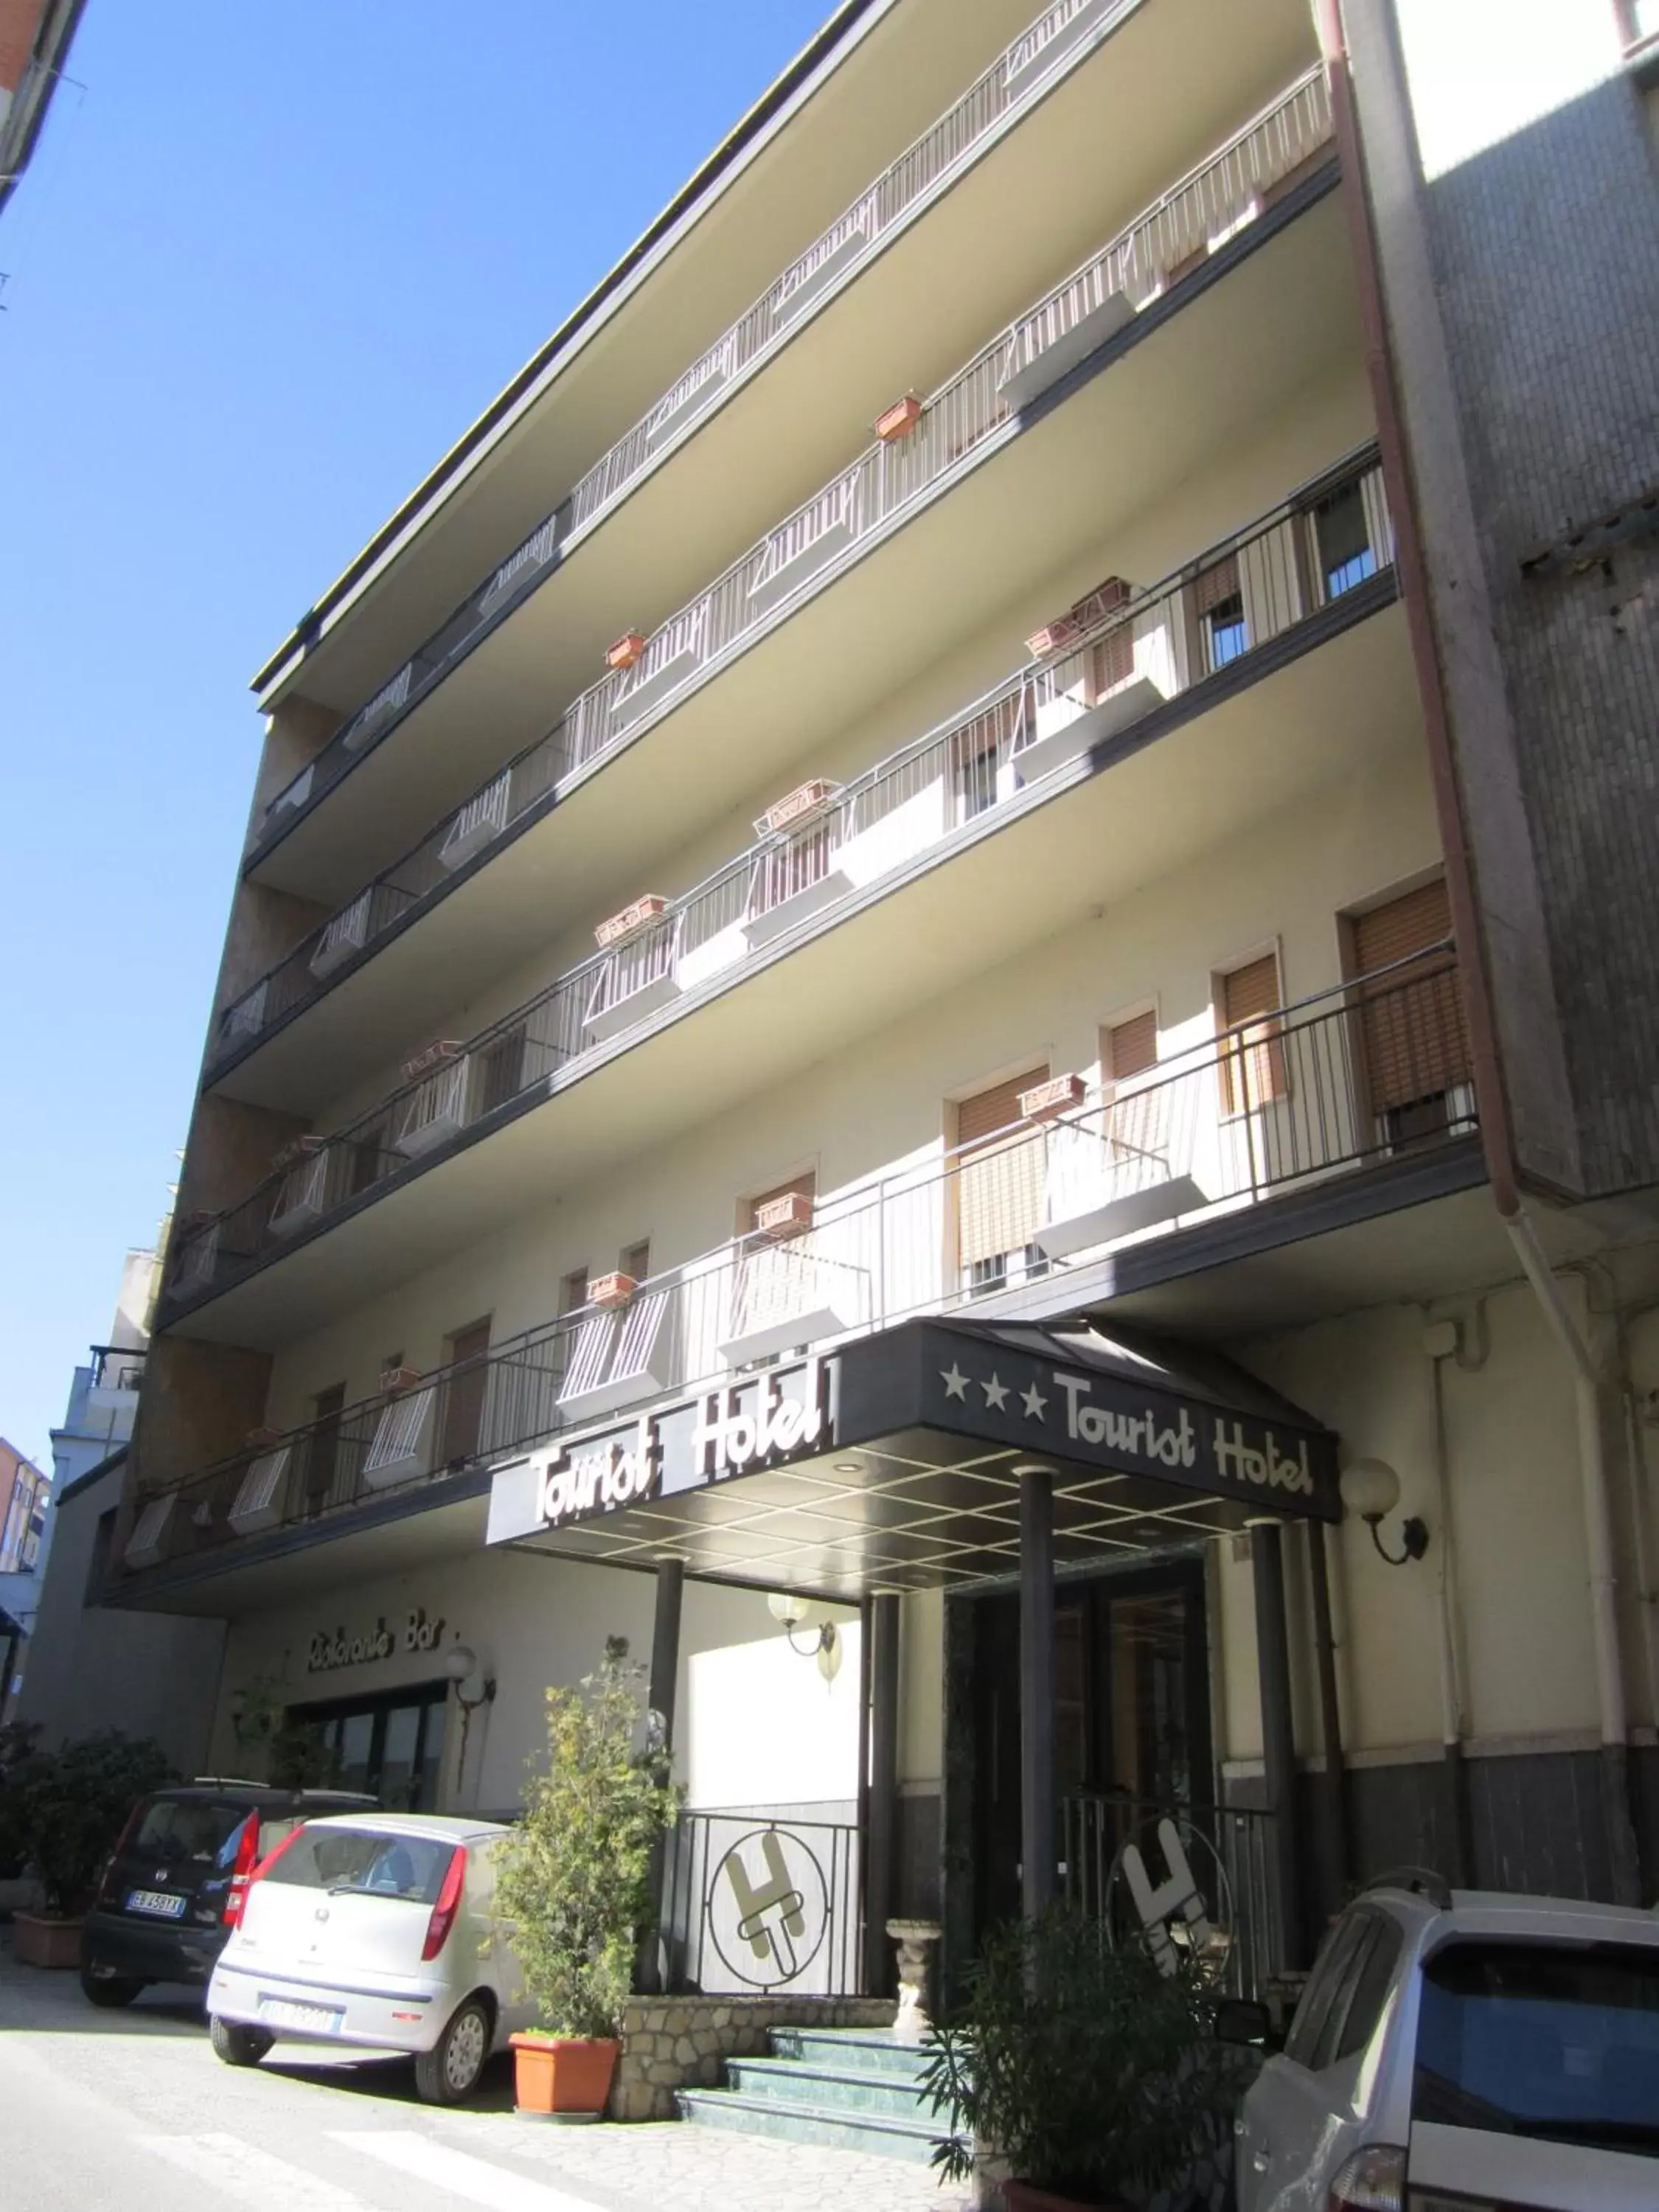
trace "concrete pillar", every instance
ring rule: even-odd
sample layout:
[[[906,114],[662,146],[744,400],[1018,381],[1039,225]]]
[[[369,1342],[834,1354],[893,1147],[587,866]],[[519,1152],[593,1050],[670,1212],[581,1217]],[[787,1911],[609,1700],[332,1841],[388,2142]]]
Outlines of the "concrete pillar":
[[[1306,1964],[1299,1843],[1294,1802],[1295,1754],[1281,1530],[1278,1523],[1258,1523],[1251,1530],[1265,1776],[1268,1811],[1274,1816],[1272,1857],[1284,1943],[1282,1966],[1294,1970]]]
[[[679,1559],[664,1559],[657,1567],[654,1620],[647,1692],[648,1708],[660,1730],[660,1748],[666,1756],[673,1747],[684,1567]],[[666,1892],[672,1863],[667,1837],[659,1837],[653,1849],[650,1882],[657,1926],[640,1945],[635,1964],[635,1983],[642,1993],[662,1990],[670,1978],[665,1967],[666,1941],[660,1927],[670,1901]]]
[[[896,1832],[899,1662],[899,1600],[896,1594],[881,1594],[869,1601],[871,1704],[869,1726],[870,1759],[866,1826],[863,1839],[864,1984],[869,1995],[886,1995],[892,1980],[893,1951],[885,1929],[892,1914]]]
[[[1020,1699],[1022,1809],[1022,1911],[1027,1921],[1037,1919],[1054,1900],[1056,1865],[1054,1715],[1054,1629],[1053,1471],[1044,1467],[1024,1466],[1017,1469],[1021,1481],[1020,1539]]]

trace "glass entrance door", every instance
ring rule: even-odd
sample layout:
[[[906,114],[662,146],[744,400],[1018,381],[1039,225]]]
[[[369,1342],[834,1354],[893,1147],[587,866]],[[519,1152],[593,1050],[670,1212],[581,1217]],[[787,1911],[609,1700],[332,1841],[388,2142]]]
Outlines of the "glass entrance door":
[[[423,1811],[435,1810],[441,1765],[447,1686],[436,1683],[360,1700],[294,1708],[289,1719],[304,1729],[315,1748],[318,1785],[373,1794],[386,1809]]]
[[[1055,1787],[1060,1796],[1097,1792],[1160,1808],[1203,1806],[1212,1797],[1206,1639],[1202,1564],[1194,1558],[1065,1583],[1056,1590],[1054,1695]],[[1020,1898],[1020,1746],[1018,1594],[1000,1593],[976,1601],[975,1797],[977,1850],[975,1917],[979,1930],[1018,1914]]]

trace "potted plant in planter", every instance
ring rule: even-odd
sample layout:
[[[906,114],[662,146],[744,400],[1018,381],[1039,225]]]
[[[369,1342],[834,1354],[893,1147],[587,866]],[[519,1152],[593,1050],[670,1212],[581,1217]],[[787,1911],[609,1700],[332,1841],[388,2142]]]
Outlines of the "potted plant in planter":
[[[1213,2000],[1188,1962],[1167,1978],[1139,1948],[1113,1949],[1101,1926],[1062,1906],[1035,1923],[1015,1923],[991,1935],[969,1974],[969,1996],[957,2017],[936,2032],[936,2053],[920,2086],[951,2131],[934,2148],[933,2163],[953,2182],[972,2178],[977,2154],[1000,2160],[1012,2177],[1002,2185],[1008,2212],[1120,2212],[1172,2185],[1217,2142],[1216,2119],[1230,2112],[1239,2082],[1239,2054],[1213,2039]]]
[[[43,1892],[43,1911],[14,1915],[14,1951],[20,1962],[55,1969],[77,1966],[84,1915],[101,1871],[136,1802],[173,1777],[159,1744],[108,1729],[49,1751],[30,1747],[8,1768],[4,1786],[12,1807],[5,1823],[14,1827]]]
[[[562,2119],[598,2119],[606,2106],[617,2060],[623,2012],[630,1991],[636,1947],[650,1917],[652,1847],[675,1817],[678,1796],[668,1778],[666,1755],[654,1747],[645,1728],[642,1668],[628,1663],[626,1640],[611,1638],[599,1670],[574,1686],[547,1690],[547,1754],[530,1761],[525,1815],[500,1849],[495,1911],[514,1929],[512,1942],[539,2018],[537,2031],[514,2037],[518,2109]]]

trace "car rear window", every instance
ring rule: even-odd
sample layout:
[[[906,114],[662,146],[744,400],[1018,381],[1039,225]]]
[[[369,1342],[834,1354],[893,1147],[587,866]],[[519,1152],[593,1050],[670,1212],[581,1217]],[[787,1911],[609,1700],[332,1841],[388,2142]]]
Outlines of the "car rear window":
[[[147,1806],[127,1849],[129,1856],[153,1858],[158,1866],[211,1865],[218,1863],[228,1844],[231,1845],[248,1813],[246,1806],[229,1802],[155,1798]]]
[[[1413,2094],[1413,2118],[1445,2125],[1533,2136],[1659,2157],[1659,1947],[1459,1942],[1437,1953],[1424,1970]]]
[[[383,1896],[433,1905],[437,1899],[455,1846],[451,1840],[358,1829],[309,1826],[272,1863],[264,1880],[325,1891]]]

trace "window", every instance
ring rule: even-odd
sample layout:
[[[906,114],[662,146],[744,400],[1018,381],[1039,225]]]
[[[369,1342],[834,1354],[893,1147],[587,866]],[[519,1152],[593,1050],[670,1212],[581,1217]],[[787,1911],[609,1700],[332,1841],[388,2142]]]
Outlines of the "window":
[[[1020,716],[1024,694],[1016,693],[1000,701],[953,732],[948,744],[957,823],[967,821],[990,809],[998,800],[998,769],[1011,753]]]
[[[1285,2047],[1285,2057],[1304,2067],[1313,2068],[1335,2005],[1343,1994],[1348,1971],[1367,1932],[1365,1914],[1352,1911],[1326,1934],[1294,2016]]]
[[[1394,1146],[1443,1133],[1456,1115],[1455,1094],[1470,1084],[1470,1055],[1457,976],[1449,957],[1427,951],[1449,939],[1452,927],[1444,879],[1437,879],[1350,919],[1352,967],[1358,971],[1360,1038],[1365,1083],[1383,1141]]]
[[[1603,1943],[1559,1946],[1522,1941],[1461,1941],[1437,1951],[1424,1967],[1412,2110],[1415,2120],[1659,2158],[1659,1949]]]
[[[625,1248],[620,1255],[619,1271],[637,1283],[648,1279],[651,1270],[651,1245],[648,1238]]]
[[[967,1290],[988,1290],[1040,1271],[1044,1262],[1035,1241],[1042,1219],[1047,1153],[1042,1133],[1021,1124],[1019,1095],[1048,1079],[1048,1069],[1045,1061],[957,1104],[958,1258]]]
[[[1157,1066],[1158,1056],[1157,1010],[1152,1008],[1109,1026],[1103,1032],[1102,1045],[1102,1072],[1106,1080],[1115,1083],[1123,1082]]]
[[[486,1114],[514,1097],[524,1086],[526,1033],[523,1026],[507,1030],[489,1044],[483,1053],[480,1111]]]
[[[1324,599],[1332,601],[1376,572],[1376,557],[1371,545],[1359,483],[1356,481],[1342,487],[1315,507],[1312,516],[1313,537]]]
[[[559,1313],[562,1316],[574,1312],[586,1304],[588,1291],[588,1271],[583,1267],[566,1273],[562,1281],[559,1303]]]
[[[313,1425],[305,1443],[302,1483],[306,1514],[316,1514],[335,1501],[337,1478],[341,1474],[340,1456],[341,1418],[345,1401],[345,1386],[343,1382],[318,1395],[313,1401]]]
[[[347,1141],[346,1195],[355,1197],[373,1186],[392,1166],[401,1164],[387,1146],[389,1126],[383,1121]]]
[[[430,1811],[435,1808],[441,1759],[447,1686],[430,1684],[414,1689],[351,1702],[292,1708],[289,1717],[309,1741],[317,1781],[325,1785],[374,1795],[387,1809]]]
[[[392,1834],[365,1829],[310,1827],[282,1854],[262,1879],[320,1892],[381,1897],[430,1906],[436,1901],[453,1856],[452,1838]]]
[[[1249,641],[1237,556],[1229,556],[1200,574],[1194,586],[1194,606],[1199,618],[1206,659],[1206,672],[1212,673],[1247,651]]]
[[[1287,1094],[1288,1083],[1280,1023],[1273,1018],[1282,1000],[1276,954],[1270,952],[1220,977],[1221,1040],[1219,1062],[1223,1112],[1229,1115],[1254,1111]]]
[[[438,1464],[447,1468],[466,1462],[477,1453],[481,1441],[485,1398],[489,1376],[488,1358],[491,1323],[486,1319],[455,1334],[448,1340],[447,1364],[451,1370],[442,1387],[443,1406]]]

